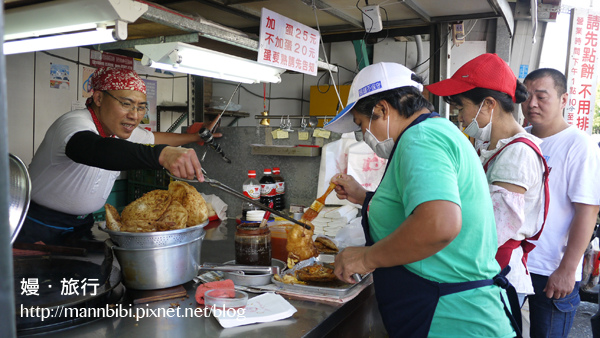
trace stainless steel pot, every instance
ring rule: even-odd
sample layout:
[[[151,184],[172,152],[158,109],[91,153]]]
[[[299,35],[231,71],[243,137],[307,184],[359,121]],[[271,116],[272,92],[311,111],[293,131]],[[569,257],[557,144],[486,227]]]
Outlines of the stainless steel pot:
[[[143,290],[150,290],[166,288],[182,284],[191,281],[197,274],[199,269],[201,258],[201,245],[205,235],[205,231],[203,230],[198,238],[183,243],[154,248],[136,249],[131,249],[118,247],[109,239],[105,242],[107,246],[113,250],[121,267],[123,282],[127,288]]]

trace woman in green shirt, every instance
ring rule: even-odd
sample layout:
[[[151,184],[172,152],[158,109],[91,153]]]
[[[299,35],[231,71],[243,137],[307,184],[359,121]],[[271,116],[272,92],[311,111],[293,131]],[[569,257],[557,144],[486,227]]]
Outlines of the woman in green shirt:
[[[503,300],[505,292],[493,282],[501,279],[499,266],[494,258],[497,246],[494,216],[486,178],[478,158],[468,141],[452,123],[433,112],[433,106],[421,95],[422,87],[420,79],[404,66],[394,63],[379,63],[364,68],[355,78],[351,87],[347,107],[324,128],[337,132],[362,131],[366,142],[379,157],[388,158],[387,168],[379,187],[374,193],[368,192],[352,177],[344,174],[333,176],[338,197],[363,205],[363,223],[368,247],[348,247],[336,256],[335,273],[342,281],[353,282],[352,274],[373,272],[375,289],[380,311],[389,334],[393,337],[515,337]]]

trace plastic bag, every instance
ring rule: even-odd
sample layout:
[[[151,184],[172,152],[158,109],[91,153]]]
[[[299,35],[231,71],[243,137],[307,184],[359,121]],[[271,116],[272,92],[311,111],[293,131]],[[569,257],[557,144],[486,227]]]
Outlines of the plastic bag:
[[[366,240],[361,223],[362,217],[359,217],[354,219],[347,225],[339,230],[336,235],[335,238],[338,244],[338,248],[341,250],[346,247],[351,246],[363,246],[366,244]]]
[[[583,260],[583,264],[582,279],[580,284],[580,288],[584,291],[587,291],[593,288],[598,284],[599,280],[600,273],[599,264],[599,255],[600,249],[599,240],[596,236],[590,243],[584,254]]]
[[[327,144],[323,146],[318,179],[317,192],[317,197],[322,195],[328,186],[331,179],[335,174],[343,173],[347,173],[348,159],[348,148],[357,142],[354,136],[354,133],[346,133],[342,135],[341,139]],[[326,198],[325,205],[342,205],[351,204],[348,200],[339,200],[334,192]]]

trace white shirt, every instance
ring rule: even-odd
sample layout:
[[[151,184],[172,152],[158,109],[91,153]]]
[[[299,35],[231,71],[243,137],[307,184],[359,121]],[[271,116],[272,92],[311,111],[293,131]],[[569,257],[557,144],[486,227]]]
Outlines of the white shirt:
[[[600,172],[600,149],[585,132],[578,130],[575,126],[571,126],[555,135],[542,139],[541,148],[550,169],[549,184],[551,197],[548,215],[544,230],[536,244],[536,248],[529,255],[528,265],[530,272],[546,276],[552,274],[558,267],[566,249],[571,222],[575,213],[574,203],[593,205],[600,205],[600,180],[597,176]],[[577,267],[575,278],[577,282],[581,280],[582,264],[582,258]],[[527,127],[529,133],[532,127]]]
[[[534,235],[540,230],[543,219],[538,217],[541,212],[543,216],[544,189],[543,180],[544,166],[540,157],[531,147],[524,143],[514,143],[504,149],[489,163],[486,175],[490,185],[495,182],[503,182],[520,186],[526,189],[523,199],[524,203],[518,206],[511,193],[504,189],[504,196],[495,195],[499,200],[494,200],[494,206],[497,229],[499,233],[503,230],[503,220],[510,217],[502,217],[502,210],[504,206],[508,209],[507,214],[512,214],[517,209],[522,212],[521,225],[511,239],[521,241]],[[523,253],[522,247],[517,247],[512,253],[509,264],[511,269],[507,277],[518,293],[532,294],[534,290],[530,278],[522,261]],[[494,150],[481,149],[480,159],[484,165],[490,158],[507,144],[517,138],[522,137],[529,139],[539,147],[542,141],[533,135],[526,133],[520,133],[509,138],[499,140]],[[490,190],[496,187],[491,185]]]
[[[77,163],[73,161],[65,154],[66,144],[75,133],[88,130],[99,134],[88,109],[81,109],[68,112],[57,119],[49,128],[29,167],[29,173],[32,184],[31,198],[34,202],[51,209],[74,215],[85,215],[96,211],[103,207],[120,172],[106,170]],[[137,127],[127,141],[146,144],[154,143],[154,133]]]

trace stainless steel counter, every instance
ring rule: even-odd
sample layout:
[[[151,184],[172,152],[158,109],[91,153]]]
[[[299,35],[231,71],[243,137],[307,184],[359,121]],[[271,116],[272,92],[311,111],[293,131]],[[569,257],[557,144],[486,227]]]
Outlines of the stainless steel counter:
[[[333,304],[286,298],[298,311],[290,318],[274,322],[248,325],[233,328],[223,329],[214,317],[184,316],[186,309],[190,313],[198,306],[194,298],[197,283],[189,282],[184,285],[189,298],[179,298],[143,304],[133,305],[126,293],[115,309],[122,308],[122,313],[111,318],[104,318],[59,331],[43,333],[45,337],[153,337],[197,337],[201,336],[218,337],[235,337],[239,336],[258,337],[316,337],[339,336],[366,337],[381,337],[386,335],[377,307],[372,285],[366,288],[352,300],[344,304]],[[228,220],[217,225],[212,223],[207,226],[207,233],[202,245],[201,262],[224,262],[234,259],[234,244],[235,220]],[[166,315],[141,318],[134,317],[137,311],[142,311],[146,314],[171,311],[172,317]],[[124,315],[126,310],[130,310],[132,315]],[[257,296],[250,292],[249,297]]]

